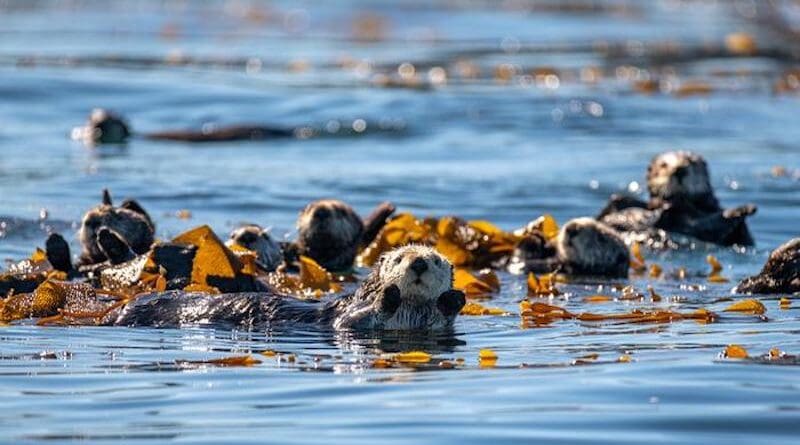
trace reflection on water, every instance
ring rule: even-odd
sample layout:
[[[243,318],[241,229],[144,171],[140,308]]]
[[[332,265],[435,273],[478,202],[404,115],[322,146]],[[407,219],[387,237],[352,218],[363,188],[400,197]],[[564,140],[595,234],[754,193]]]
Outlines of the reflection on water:
[[[800,354],[798,304],[780,305],[780,296],[764,297],[765,318],[725,312],[732,284],[706,282],[706,254],[718,256],[731,283],[759,269],[771,248],[798,234],[797,92],[800,87],[796,41],[797,5],[788,1],[476,1],[178,2],[0,1],[0,258],[23,258],[53,230],[73,235],[82,212],[99,201],[103,186],[120,197],[136,197],[154,216],[160,238],[206,222],[222,235],[243,221],[272,227],[277,236],[292,237],[295,215],[310,200],[329,196],[345,199],[364,214],[384,199],[420,215],[456,214],[468,219],[487,219],[512,230],[548,211],[560,221],[597,213],[611,192],[643,193],[644,168],[655,153],[672,148],[692,148],[708,158],[714,186],[724,207],[756,202],[760,210],[750,223],[758,247],[743,252],[701,245],[690,251],[646,252],[646,259],[664,267],[663,279],[634,278],[628,283],[644,294],[649,283],[663,300],[625,300],[606,285],[563,284],[561,297],[538,300],[573,312],[622,313],[637,309],[691,312],[704,307],[721,315],[715,323],[638,324],[565,320],[530,327],[517,314],[526,293],[524,277],[501,273],[502,291],[485,303],[514,315],[458,318],[454,335],[436,338],[339,334],[311,331],[232,331],[205,326],[175,330],[108,328],[38,328],[28,324],[0,327],[0,443],[87,441],[91,443],[232,442],[415,442],[712,443],[795,443],[800,407],[796,357],[769,355],[774,347],[790,355]],[[199,146],[135,138],[126,145],[88,148],[68,135],[97,105],[124,113],[137,133],[244,123],[315,129],[310,137]],[[376,367],[377,361],[411,349],[431,353],[429,362]],[[719,356],[730,343],[744,345],[752,359],[736,361]],[[212,360],[248,356],[261,361],[250,366],[223,366]],[[493,367],[480,367],[478,352],[489,347],[500,357]],[[585,300],[596,294],[612,295],[611,301]],[[329,130],[355,127],[367,130],[343,133]],[[688,280],[673,278],[683,266]]]

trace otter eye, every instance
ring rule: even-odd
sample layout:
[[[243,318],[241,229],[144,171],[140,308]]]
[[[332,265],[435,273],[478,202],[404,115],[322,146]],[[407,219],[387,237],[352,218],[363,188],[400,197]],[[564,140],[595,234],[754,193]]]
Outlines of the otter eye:
[[[395,264],[399,264],[401,263],[403,258],[401,257],[397,257],[394,262]]]

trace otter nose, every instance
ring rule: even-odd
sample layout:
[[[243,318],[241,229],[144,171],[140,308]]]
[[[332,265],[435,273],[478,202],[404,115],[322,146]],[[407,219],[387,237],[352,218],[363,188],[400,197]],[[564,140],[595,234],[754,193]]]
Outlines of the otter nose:
[[[428,269],[428,265],[426,261],[422,258],[416,258],[409,267],[418,275],[422,275]]]
[[[316,219],[322,220],[326,220],[327,219],[331,216],[331,212],[329,209],[325,208],[320,208],[318,209],[317,209],[314,215]]]

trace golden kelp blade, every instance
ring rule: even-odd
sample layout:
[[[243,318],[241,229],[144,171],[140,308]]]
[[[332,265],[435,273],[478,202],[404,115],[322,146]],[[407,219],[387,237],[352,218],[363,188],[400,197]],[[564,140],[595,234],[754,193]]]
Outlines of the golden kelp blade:
[[[4,300],[0,300],[0,321],[13,321],[31,317],[35,318],[56,315],[59,309],[63,308],[66,303],[67,294],[62,284],[50,280],[42,282],[31,294],[18,294],[8,297]]]
[[[432,357],[431,355],[425,352],[421,351],[408,351],[410,352],[401,353],[394,356],[393,359],[394,360],[401,363],[426,363],[430,361]]]
[[[472,316],[477,316],[496,315],[500,316],[505,315],[509,315],[509,313],[499,308],[492,308],[486,307],[478,303],[472,302],[468,302],[462,309],[460,313],[461,315]]]
[[[194,364],[206,364],[223,367],[250,367],[262,363],[260,360],[256,359],[249,355],[243,356],[236,356],[219,359],[195,362],[187,362]]]
[[[728,345],[723,353],[723,358],[738,359],[745,359],[749,357],[747,350],[739,345],[733,344]]]
[[[639,242],[634,242],[631,248],[631,256],[630,267],[636,272],[644,272],[646,269],[646,262],[642,254],[641,250],[641,246]]]
[[[482,276],[486,281],[480,279],[466,270],[461,268],[454,269],[454,282],[453,287],[464,292],[467,297],[485,297],[499,290],[499,281],[493,272],[485,272]]]
[[[528,295],[533,296],[543,296],[558,295],[561,293],[555,287],[554,278],[554,274],[545,274],[538,278],[533,272],[530,272],[527,279]]]
[[[333,282],[333,278],[331,274],[310,257],[300,256],[300,279],[302,286],[308,289],[324,291],[324,292],[341,290],[341,288],[337,283]]]
[[[766,308],[760,301],[753,299],[748,299],[746,300],[739,301],[731,305],[725,309],[725,312],[738,312],[752,314],[757,315],[761,315],[766,312]]]
[[[210,285],[206,279],[210,276],[234,279],[244,266],[232,251],[226,247],[209,226],[204,225],[183,233],[172,240],[176,243],[193,245],[197,247],[192,272],[192,282],[197,284]]]
[[[540,230],[544,235],[546,239],[551,240],[555,239],[558,235],[559,231],[559,227],[558,224],[553,216],[549,214],[545,214],[534,222],[534,226]]]

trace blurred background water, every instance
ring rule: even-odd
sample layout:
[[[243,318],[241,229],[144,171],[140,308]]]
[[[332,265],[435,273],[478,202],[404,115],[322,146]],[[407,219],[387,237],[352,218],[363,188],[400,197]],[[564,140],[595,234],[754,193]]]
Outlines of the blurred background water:
[[[547,211],[560,220],[596,214],[612,192],[643,193],[644,170],[652,155],[668,149],[689,148],[706,156],[719,198],[726,207],[753,201],[760,207],[750,226],[759,245],[745,252],[702,246],[688,252],[648,252],[648,257],[670,270],[706,271],[705,256],[713,252],[726,266],[723,274],[735,281],[759,269],[770,250],[796,235],[800,197],[798,99],[797,3],[788,1],[538,1],[534,0],[348,1],[0,1],[0,259],[26,257],[53,230],[64,232],[76,248],[75,230],[83,212],[98,202],[105,186],[118,198],[136,197],[156,219],[158,235],[165,238],[206,222],[222,235],[244,221],[273,227],[273,233],[291,238],[297,212],[312,199],[335,196],[365,213],[384,199],[421,216],[453,214],[514,229]],[[714,324],[625,325],[560,322],[541,329],[522,329],[519,317],[460,317],[455,341],[418,344],[304,332],[244,332],[197,328],[178,330],[0,327],[0,442],[12,443],[81,441],[91,443],[233,442],[464,443],[545,441],[552,443],[796,443],[800,413],[800,384],[795,367],[719,362],[716,355],[729,343],[741,344],[757,355],[773,347],[800,354],[798,310],[779,310],[777,297],[767,297],[768,323],[731,315]],[[242,122],[322,129],[315,138],[195,145],[135,139],[125,146],[88,147],[68,137],[95,106],[125,114],[136,133]],[[597,286],[564,285],[567,296],[552,301],[569,309],[610,313],[655,306],[689,311],[700,307],[721,310],[732,285],[639,279],[630,282],[642,289],[650,282],[660,294],[685,298],[652,305],[624,301],[588,306],[581,297],[598,292]],[[454,370],[368,368],[378,353],[422,347],[442,359],[465,358],[464,366]],[[267,350],[297,354],[295,364],[261,357],[264,363],[250,368],[180,366],[175,360],[204,360]],[[514,311],[525,294],[524,277],[502,274],[503,291],[488,304]],[[487,346],[499,354],[498,368],[479,369],[476,353]],[[573,359],[599,353],[598,364],[570,367]],[[737,47],[732,32],[753,39],[758,49]],[[190,220],[176,217],[179,210],[190,210]],[[634,359],[629,364],[616,362],[625,353]]]

